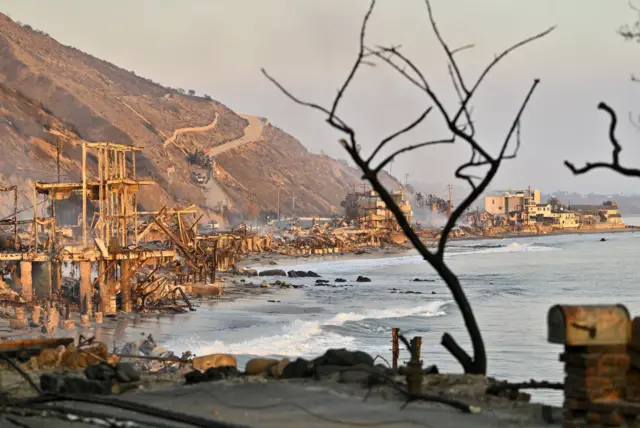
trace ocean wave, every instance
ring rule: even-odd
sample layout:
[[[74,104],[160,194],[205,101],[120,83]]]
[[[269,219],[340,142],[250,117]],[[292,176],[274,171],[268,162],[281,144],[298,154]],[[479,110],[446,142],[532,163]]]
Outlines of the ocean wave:
[[[349,321],[359,321],[367,319],[374,319],[397,318],[412,316],[423,316],[427,317],[445,315],[443,307],[452,301],[435,300],[419,306],[384,309],[372,309],[361,312],[351,312],[338,314],[324,324],[329,325],[339,325]]]
[[[502,253],[527,252],[532,252],[553,251],[560,250],[559,248],[533,243],[529,243],[521,244],[517,242],[514,242],[508,245],[491,247],[479,248],[472,251],[448,251],[445,255],[445,257],[451,257],[455,256],[479,254]]]
[[[360,313],[356,312],[339,313],[329,319],[309,321],[296,320],[286,325],[276,334],[270,334],[240,342],[235,343],[228,341],[216,340],[209,343],[203,343],[197,340],[191,340],[190,349],[197,355],[204,355],[214,353],[228,353],[239,355],[289,357],[311,357],[319,355],[329,348],[350,348],[356,343],[356,337],[350,333],[358,335],[358,328],[353,329],[353,323],[359,323],[365,320],[378,320],[411,316],[433,317],[445,314],[443,307],[451,302],[438,300],[419,306],[390,309],[378,309],[366,310]],[[387,328],[383,326],[377,326],[373,323],[363,323],[362,328],[371,332],[380,333],[386,332]],[[180,351],[187,348],[183,339],[182,346],[177,342],[172,345]],[[337,328],[352,324],[345,329]]]

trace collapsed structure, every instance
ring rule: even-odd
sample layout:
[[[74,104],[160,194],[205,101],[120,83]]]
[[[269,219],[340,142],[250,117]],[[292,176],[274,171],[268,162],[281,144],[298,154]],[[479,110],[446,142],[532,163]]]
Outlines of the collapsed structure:
[[[332,254],[356,250],[360,247],[393,242],[393,229],[377,228],[332,227],[316,224],[309,229],[293,228],[279,232],[277,239],[268,233],[263,236],[243,230],[199,234],[197,226],[201,218],[195,205],[179,208],[164,207],[158,211],[138,211],[137,192],[154,181],[139,178],[136,173],[136,153],[143,151],[139,147],[103,142],[82,142],[82,177],[80,182],[35,182],[33,186],[33,219],[20,220],[18,216],[17,187],[0,188],[0,192],[13,192],[13,216],[0,221],[5,230],[5,239],[0,239],[0,258],[8,283],[0,287],[2,303],[18,307],[13,324],[16,329],[25,325],[23,306],[45,307],[45,331],[54,330],[60,316],[56,311],[64,311],[63,321],[68,320],[70,311],[80,312],[85,322],[92,313],[99,319],[105,314],[155,308],[192,309],[184,285],[196,282],[215,283],[217,271],[231,268],[240,257],[252,252],[276,251],[288,255]],[[74,225],[73,216],[61,209],[61,204],[72,197],[81,198],[81,211]],[[63,287],[63,265],[79,273],[79,284],[71,281],[71,287]],[[72,225],[61,224],[70,218]],[[44,203],[46,209],[38,210]]]

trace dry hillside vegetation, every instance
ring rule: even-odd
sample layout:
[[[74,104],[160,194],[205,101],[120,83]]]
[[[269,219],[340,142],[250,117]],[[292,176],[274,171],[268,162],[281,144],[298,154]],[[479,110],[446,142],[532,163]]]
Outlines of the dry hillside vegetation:
[[[0,161],[1,185],[19,184],[22,194],[20,206],[25,206],[30,184],[33,180],[53,181],[56,177],[56,145],[61,141],[63,148],[61,171],[64,180],[78,180],[80,176],[80,141],[108,141],[139,146],[145,149],[137,158],[138,175],[152,178],[158,183],[140,194],[139,202],[145,210],[157,209],[164,205],[196,203],[213,219],[213,205],[202,187],[191,180],[185,153],[219,146],[242,137],[248,122],[219,102],[181,94],[71,47],[63,46],[47,35],[19,25],[0,13],[0,143],[3,155]],[[262,141],[248,143],[217,155],[219,187],[230,200],[233,210],[240,212],[255,204],[261,209],[277,210],[277,186],[282,185],[281,200],[284,212],[290,213],[291,197],[295,193],[297,215],[325,215],[340,212],[340,202],[348,190],[362,182],[358,171],[328,157],[310,153],[300,142],[280,129],[267,125],[263,127]],[[202,132],[188,132],[177,136],[177,143],[163,147],[164,141],[180,128],[204,127],[213,123],[217,119],[216,126]],[[387,177],[390,187],[397,187],[398,183]],[[95,170],[95,164],[90,161],[89,168]]]

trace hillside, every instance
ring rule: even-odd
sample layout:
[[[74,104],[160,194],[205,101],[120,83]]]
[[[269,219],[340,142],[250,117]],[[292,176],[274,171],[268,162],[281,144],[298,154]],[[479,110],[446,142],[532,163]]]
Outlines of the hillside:
[[[359,171],[333,159],[311,153],[296,139],[262,119],[237,114],[217,101],[182,94],[70,47],[64,46],[45,34],[17,24],[0,13],[0,147],[4,155],[0,160],[0,186],[19,185],[21,193],[21,206],[27,206],[32,180],[54,181],[56,177],[56,145],[62,143],[61,172],[64,180],[78,180],[80,176],[80,141],[107,141],[144,147],[137,159],[138,175],[152,178],[158,183],[139,195],[141,209],[154,210],[166,205],[196,203],[211,219],[216,217],[214,210],[226,199],[237,214],[251,209],[276,210],[279,184],[282,212],[288,214],[292,212],[291,198],[295,194],[295,215],[327,215],[340,212],[340,202],[349,189],[362,183]],[[215,147],[216,179],[204,186],[192,181],[187,154]],[[383,178],[390,187],[397,187],[398,183],[388,176]],[[96,166],[89,163],[88,168],[94,171]]]

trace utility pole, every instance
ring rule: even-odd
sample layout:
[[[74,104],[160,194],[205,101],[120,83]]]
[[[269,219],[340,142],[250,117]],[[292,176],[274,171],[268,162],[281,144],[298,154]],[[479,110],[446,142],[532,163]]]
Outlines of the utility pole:
[[[453,208],[452,197],[452,187],[453,187],[450,183],[448,186],[447,184],[448,192],[448,204],[447,213],[448,217],[451,217],[452,212]]]
[[[279,222],[281,218],[280,203],[280,191],[281,187],[282,186],[278,185],[277,194],[277,206],[278,216],[278,220]]]
[[[392,171],[392,167],[394,160],[393,158],[389,163],[389,175],[391,175]]]
[[[295,176],[293,173],[292,178],[293,176],[292,185],[292,216],[293,216],[295,209],[295,183]]]
[[[407,173],[405,173],[405,189],[407,188],[408,182],[408,178],[409,174]]]

